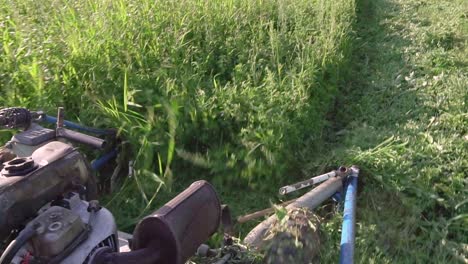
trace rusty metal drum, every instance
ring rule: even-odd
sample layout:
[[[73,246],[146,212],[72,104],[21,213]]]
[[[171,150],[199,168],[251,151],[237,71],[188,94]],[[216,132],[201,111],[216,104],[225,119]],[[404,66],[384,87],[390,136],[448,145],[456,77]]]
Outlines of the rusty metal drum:
[[[216,232],[219,226],[221,217],[221,206],[219,198],[213,186],[206,181],[202,180],[193,183],[184,191],[153,213],[142,220],[135,229],[133,234],[132,251],[149,247],[153,247],[161,253],[161,260],[157,264],[182,264],[195,253],[199,245],[208,239],[212,234]]]

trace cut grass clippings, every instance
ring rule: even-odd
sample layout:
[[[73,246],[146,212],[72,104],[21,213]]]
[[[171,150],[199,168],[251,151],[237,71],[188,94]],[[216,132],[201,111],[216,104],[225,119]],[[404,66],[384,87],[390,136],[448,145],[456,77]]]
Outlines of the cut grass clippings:
[[[328,159],[329,164],[344,162],[358,164],[361,168],[357,216],[356,263],[465,263],[468,259],[468,217],[467,213],[468,131],[468,47],[468,3],[464,1],[441,1],[363,0],[358,2],[358,16],[356,48],[354,52],[354,75],[343,87],[335,118],[342,121],[336,128],[335,143],[330,146],[332,158]],[[327,242],[322,251],[324,262],[336,264],[339,247],[339,234],[341,219],[336,218],[326,224]],[[311,162],[310,167],[321,165],[327,160],[319,159]]]

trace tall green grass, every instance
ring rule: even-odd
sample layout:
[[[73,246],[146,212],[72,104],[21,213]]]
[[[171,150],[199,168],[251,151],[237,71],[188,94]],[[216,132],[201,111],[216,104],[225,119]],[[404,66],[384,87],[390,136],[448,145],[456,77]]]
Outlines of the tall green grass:
[[[298,175],[308,151],[313,151],[315,145],[321,142],[326,121],[325,116],[333,106],[337,86],[349,57],[355,6],[353,0],[328,1],[324,0],[240,0],[208,1],[186,0],[136,1],[32,0],[18,1],[2,0],[0,4],[0,94],[0,105],[19,105],[53,112],[56,106],[65,106],[69,118],[91,125],[119,128],[123,137],[131,143],[136,172],[134,179],[145,205],[161,184],[168,186],[179,177],[201,177],[230,186],[247,186],[261,190],[270,183],[277,183],[292,175]]]

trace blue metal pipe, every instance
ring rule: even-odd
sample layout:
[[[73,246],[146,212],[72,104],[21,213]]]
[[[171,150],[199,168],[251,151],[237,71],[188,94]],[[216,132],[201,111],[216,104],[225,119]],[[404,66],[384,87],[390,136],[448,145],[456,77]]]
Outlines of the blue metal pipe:
[[[334,202],[338,202],[338,203],[342,201],[342,196],[341,192],[335,192],[337,193],[333,194],[332,199]]]
[[[356,166],[352,166],[350,174],[345,188],[346,190],[344,206],[343,219],[341,241],[340,264],[350,264],[354,263],[354,255],[355,233],[356,204],[356,198],[358,183],[358,178],[359,170]]]
[[[115,133],[114,131],[108,130],[98,129],[84,126],[68,121],[64,120],[64,125],[69,128],[74,129],[80,130],[98,135],[111,135]],[[46,115],[44,119],[41,120],[45,121],[45,122],[54,124],[58,121],[56,117]]]
[[[95,160],[91,163],[91,166],[93,170],[98,170],[108,162],[112,159],[116,157],[118,153],[118,151],[117,149],[113,149],[113,150],[107,153]]]

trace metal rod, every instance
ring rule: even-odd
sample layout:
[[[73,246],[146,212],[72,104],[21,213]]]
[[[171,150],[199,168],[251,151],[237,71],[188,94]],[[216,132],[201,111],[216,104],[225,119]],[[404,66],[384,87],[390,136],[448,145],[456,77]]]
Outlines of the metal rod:
[[[64,125],[64,109],[63,107],[59,107],[58,110],[56,121],[56,126],[57,130],[58,128],[62,128]]]
[[[285,186],[280,188],[279,190],[279,194],[283,195],[302,189],[324,181],[332,177],[336,177],[336,173],[335,171],[331,171],[331,172],[314,177],[294,184]]]
[[[294,202],[288,205],[286,209],[290,210],[296,208],[306,208],[310,210],[314,209],[331,196],[335,193],[342,188],[342,176],[338,177],[334,177],[329,179],[322,184],[307,193],[299,198]],[[267,219],[261,223],[251,230],[244,240],[244,243],[250,246],[256,247],[260,246],[263,240],[265,235],[270,227],[276,222],[277,218],[274,214]]]
[[[346,167],[342,166],[337,170],[334,170],[324,174],[316,176],[306,180],[293,184],[281,187],[279,190],[279,194],[283,195],[305,188],[314,185],[318,183],[323,182],[333,177],[342,176],[347,173],[348,173],[348,169]]]
[[[111,135],[115,134],[115,131],[111,130],[106,130],[93,128],[80,125],[70,121],[64,120],[63,123],[64,126],[72,129],[76,129],[91,133],[98,135]],[[43,119],[42,120],[48,123],[55,124],[57,123],[57,118],[52,116],[45,115],[45,118]]]
[[[237,219],[237,222],[240,223],[244,223],[251,220],[273,213],[275,209],[271,207],[263,210],[257,211],[253,213],[248,214],[243,216],[239,216]],[[286,206],[290,204],[295,201],[296,201],[296,199],[292,199],[292,200],[287,201],[280,204],[278,205],[282,206]]]
[[[356,198],[358,183],[358,178],[359,170],[356,166],[352,166],[351,171],[346,188],[346,193],[344,205],[343,219],[341,241],[340,249],[341,247],[340,258],[340,264],[350,264],[354,263],[354,255],[355,233],[356,206]]]
[[[99,149],[104,149],[106,145],[107,144],[105,140],[85,134],[75,131],[63,128],[57,128],[57,137],[61,137],[81,143]]]
[[[93,170],[98,170],[103,166],[110,160],[117,156],[118,152],[117,149],[113,149],[113,150],[107,153],[95,160],[91,163],[91,166]]]

